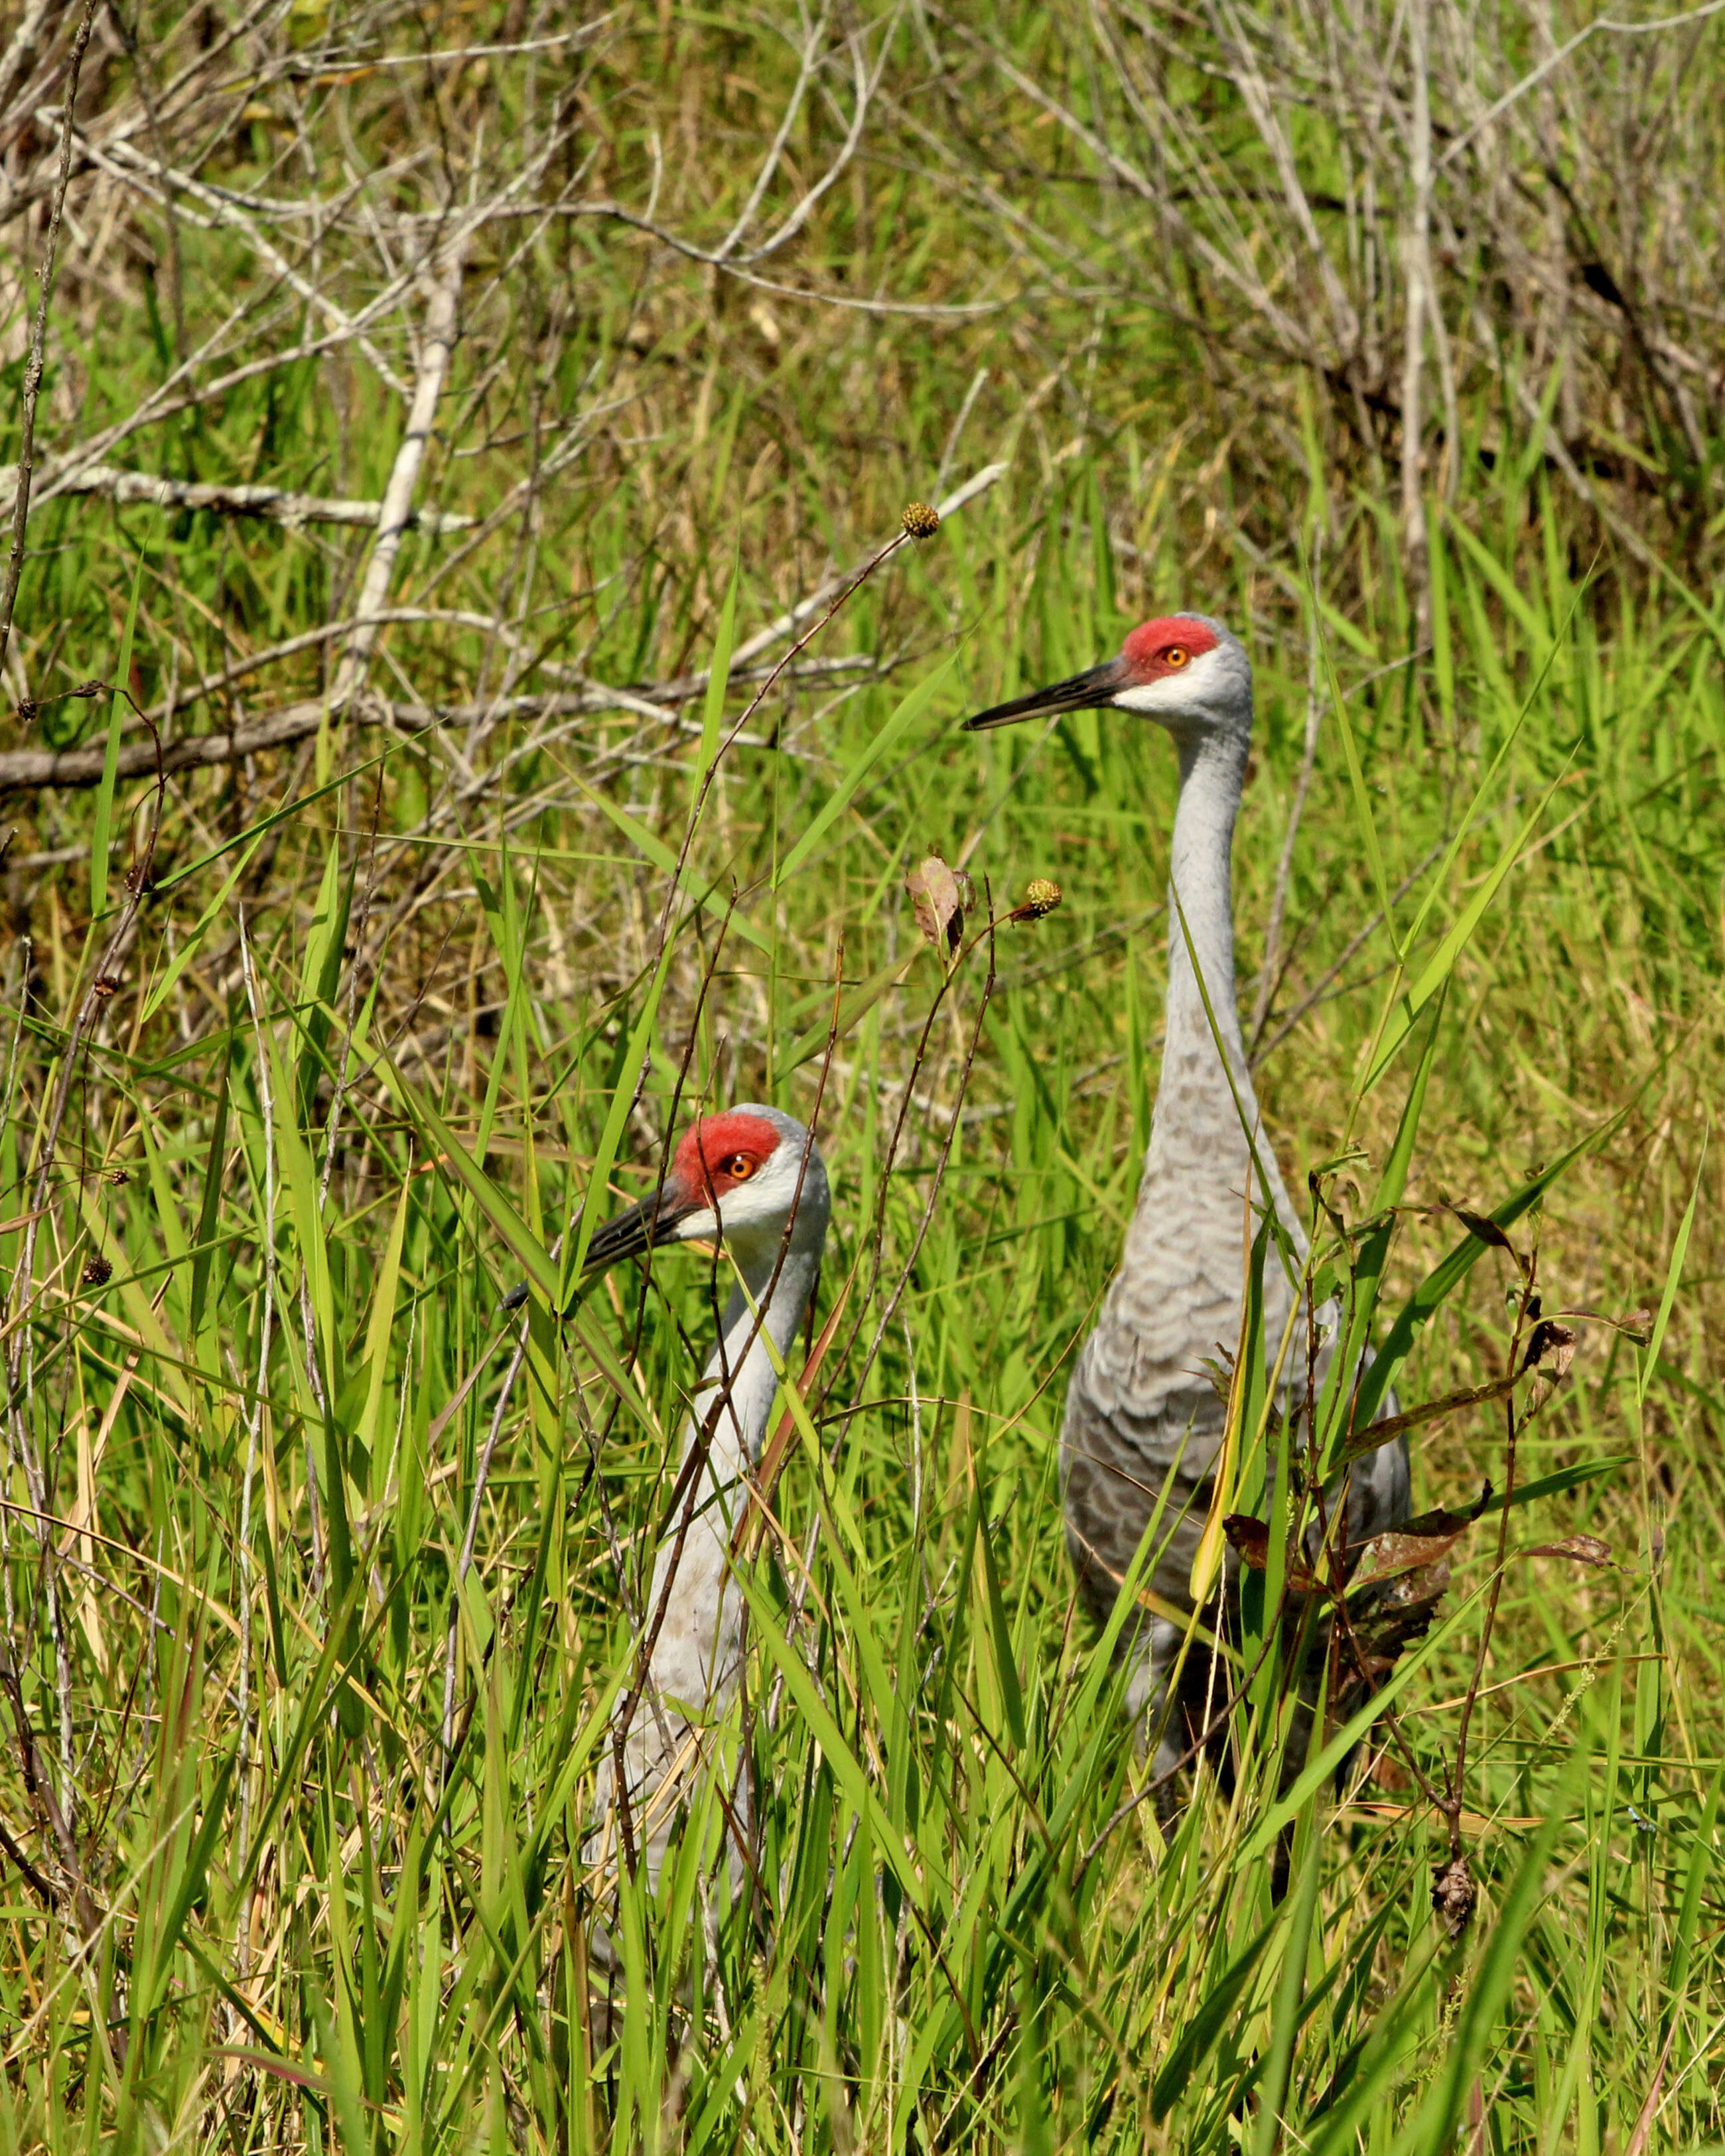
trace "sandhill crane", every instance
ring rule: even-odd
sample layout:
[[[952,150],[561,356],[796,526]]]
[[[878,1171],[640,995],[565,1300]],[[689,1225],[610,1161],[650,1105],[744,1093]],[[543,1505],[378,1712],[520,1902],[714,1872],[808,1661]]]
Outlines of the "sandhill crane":
[[[1236,1009],[1230,858],[1253,718],[1252,670],[1242,644],[1222,624],[1197,614],[1153,619],[1132,632],[1117,659],[967,719],[971,731],[1085,708],[1143,713],[1173,736],[1181,773],[1170,866],[1168,987],[1163,1062],[1147,1153],[1122,1259],[1070,1377],[1060,1454],[1068,1544],[1083,1597],[1104,1620],[1163,1489],[1168,1486],[1162,1548],[1149,1584],[1164,1600],[1189,1610],[1193,1561],[1208,1512],[1224,1412],[1204,1367],[1238,1341],[1242,1316],[1244,1204],[1271,1203],[1302,1257],[1307,1243],[1261,1129]],[[1155,1768],[1165,1774],[1181,1754],[1163,1697],[1184,1628],[1157,1616],[1138,1637],[1127,1704],[1148,1732],[1161,1728]],[[1348,1493],[1348,1538],[1357,1542],[1406,1517],[1409,1492],[1406,1446],[1397,1440],[1353,1468]],[[1288,1320],[1294,1290],[1273,1255],[1265,1276],[1265,1331],[1273,1355]],[[1302,1347],[1289,1357],[1303,1391],[1307,1358]],[[1255,1188],[1254,1143],[1263,1179]]]
[[[805,1126],[776,1108],[751,1102],[696,1121],[679,1142],[660,1190],[597,1230],[588,1247],[588,1267],[604,1266],[660,1245],[698,1239],[722,1242],[737,1276],[685,1428],[677,1493],[657,1556],[642,1619],[651,1643],[646,1691],[630,1720],[624,1751],[634,1841],[655,1886],[667,1851],[680,1777],[706,1754],[708,1729],[721,1721],[736,1691],[741,1666],[742,1599],[731,1573],[732,1537],[764,1442],[778,1380],[763,1332],[783,1366],[814,1294],[829,1216],[829,1184],[821,1156]],[[598,1774],[593,1854],[603,1847],[615,1788],[608,1757]]]

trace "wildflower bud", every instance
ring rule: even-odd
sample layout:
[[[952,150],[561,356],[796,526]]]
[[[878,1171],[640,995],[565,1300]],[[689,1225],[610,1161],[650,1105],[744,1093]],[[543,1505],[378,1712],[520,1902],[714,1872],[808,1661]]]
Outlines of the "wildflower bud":
[[[913,500],[903,511],[901,522],[905,533],[919,541],[932,537],[939,529],[940,519],[937,511],[927,503]]]
[[[1062,901],[1062,893],[1058,885],[1049,878],[1034,878],[1026,886],[1023,910],[1029,918],[1034,920],[1041,919],[1059,907]]]
[[[113,1268],[110,1261],[102,1255],[93,1255],[86,1261],[81,1274],[82,1284],[87,1286],[99,1287],[105,1285],[111,1277]]]

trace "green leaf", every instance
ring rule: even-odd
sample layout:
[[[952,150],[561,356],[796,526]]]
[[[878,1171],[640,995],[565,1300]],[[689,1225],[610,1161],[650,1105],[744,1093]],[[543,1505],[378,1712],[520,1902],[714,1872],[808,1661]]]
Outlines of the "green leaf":
[[[1022,1750],[1026,1742],[1026,1727],[1019,1676],[986,1515],[978,1521],[978,1543],[984,1578],[994,1671],[1004,1713],[1014,1744]]]
[[[1704,1135],[1694,1185],[1674,1243],[1659,1309],[1638,1377],[1638,1400],[1643,1406],[1656,1368],[1681,1280],[1701,1191],[1707,1148],[1707,1137]]]
[[[1159,2123],[1187,2091],[1194,2072],[1209,2056],[1232,2019],[1240,1997],[1281,1921],[1285,1903],[1227,1965],[1201,2001],[1199,2009],[1157,2074],[1151,2089],[1152,2113]]]
[[[1489,1246],[1470,1231],[1427,1276],[1401,1309],[1370,1368],[1363,1374],[1351,1419],[1354,1430],[1363,1430],[1375,1418],[1384,1394],[1421,1328],[1450,1296]],[[1585,1137],[1497,1207],[1488,1216],[1497,1227],[1507,1229],[1533,1207],[1569,1168],[1617,1130],[1629,1111],[1625,1109]]]
[[[852,764],[781,864],[773,879],[773,889],[781,890],[807,861],[880,760],[902,741],[922,716],[957,662],[950,657],[911,690]]]
[[[231,895],[263,839],[260,833],[241,855],[238,863],[179,947],[161,978],[151,993],[138,1021],[140,1029],[159,1010],[187,968],[199,952],[210,929],[218,919],[224,919]]]
[[[113,807],[123,719],[130,706],[126,690],[129,680],[136,618],[146,555],[139,550],[116,670],[103,768],[96,794],[90,859],[91,921],[101,917],[106,906]]]
[[[912,1852],[896,1830],[875,1797],[869,1779],[815,1685],[798,1648],[783,1638],[783,1620],[752,1578],[747,1566],[738,1566],[732,1574],[751,1608],[757,1637],[778,1670],[807,1727],[818,1741],[838,1783],[855,1810],[867,1820],[880,1853],[911,1904],[919,1910],[926,1907],[926,1892]]]
[[[698,780],[711,768],[718,752],[735,634],[735,624],[741,577],[740,547],[714,640],[704,705],[702,734],[696,776]]]
[[[1531,814],[1507,842],[1491,870],[1478,886],[1410,989],[1391,1014],[1384,1028],[1378,1050],[1360,1088],[1362,1094],[1370,1090],[1398,1050],[1422,1010],[1448,980],[1456,961],[1542,819],[1574,754],[1573,747],[1560,772],[1543,792]]]

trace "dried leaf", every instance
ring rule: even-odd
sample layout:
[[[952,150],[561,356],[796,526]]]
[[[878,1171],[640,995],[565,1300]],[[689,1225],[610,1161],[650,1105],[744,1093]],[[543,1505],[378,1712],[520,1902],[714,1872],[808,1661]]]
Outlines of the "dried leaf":
[[[1655,1314],[1650,1307],[1641,1307],[1619,1316],[1584,1307],[1569,1307],[1558,1314],[1565,1317],[1583,1319],[1607,1325],[1625,1334],[1637,1344],[1645,1347],[1651,1341]]]
[[[1511,1391],[1524,1373],[1517,1373],[1476,1387],[1463,1389],[1394,1416],[1380,1419],[1349,1439],[1342,1453],[1340,1464],[1345,1466],[1375,1450],[1405,1431],[1449,1414],[1501,1399]]]
[[[1224,1536],[1249,1569],[1261,1572],[1267,1569],[1270,1546],[1268,1524],[1251,1515],[1230,1514],[1222,1522]],[[1325,1593],[1302,1558],[1290,1552],[1283,1572],[1286,1584],[1298,1594]]]
[[[1557,1320],[1542,1319],[1532,1329],[1522,1367],[1524,1373],[1550,1360],[1547,1374],[1557,1380],[1565,1377],[1574,1360],[1577,1337],[1574,1328]]]
[[[1494,1493],[1492,1485],[1488,1481],[1483,1484],[1480,1496],[1472,1506],[1457,1512],[1435,1507],[1403,1523],[1400,1532],[1422,1536],[1450,1535],[1472,1525],[1486,1511]]]
[[[1267,1568],[1269,1546],[1267,1523],[1253,1516],[1236,1513],[1224,1517],[1223,1529],[1228,1541],[1243,1561],[1251,1569],[1262,1571]]]
[[[975,903],[974,887],[968,873],[951,868],[938,853],[931,853],[906,876],[905,888],[912,900],[918,926],[931,945],[947,960],[956,952],[963,937],[964,915]]]
[[[1465,1854],[1433,1869],[1432,1905],[1452,1943],[1461,1939],[1468,1928],[1476,1903],[1477,1893]]]
[[[1418,1594],[1430,1593],[1433,1601],[1448,1583],[1447,1558],[1456,1543],[1481,1516],[1492,1493],[1488,1483],[1475,1507],[1461,1513],[1438,1509],[1417,1517],[1398,1529],[1374,1537],[1363,1546],[1350,1586],[1353,1591],[1377,1585],[1441,1566],[1443,1580],[1418,1586]],[[1394,1599],[1404,1604],[1410,1599],[1406,1593],[1398,1593]]]
[[[1517,1553],[1526,1557],[1543,1556],[1567,1558],[1598,1568],[1612,1568],[1615,1563],[1609,1545],[1599,1538],[1584,1534],[1575,1534],[1554,1543],[1531,1547]]]
[[[1527,1270],[1527,1262],[1502,1229],[1491,1219],[1452,1204],[1447,1208],[1476,1239],[1492,1247],[1501,1249],[1508,1254],[1525,1276]]]
[[[1360,1564],[1350,1584],[1353,1590],[1373,1587],[1446,1559],[1464,1530],[1459,1529],[1446,1535],[1426,1537],[1396,1532],[1377,1537],[1364,1548]]]
[[[1329,1718],[1332,1733],[1349,1720],[1364,1697],[1390,1674],[1410,1645],[1425,1636],[1450,1578],[1447,1560],[1440,1558],[1404,1573],[1373,1591],[1373,1598],[1351,1625],[1342,1681],[1332,1697]]]

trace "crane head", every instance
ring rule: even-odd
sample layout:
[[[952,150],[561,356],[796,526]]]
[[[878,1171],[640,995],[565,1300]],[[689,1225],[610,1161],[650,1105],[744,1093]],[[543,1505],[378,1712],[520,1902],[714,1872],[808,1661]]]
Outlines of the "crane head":
[[[977,713],[963,721],[966,730],[980,731],[1028,719],[1086,709],[1118,709],[1143,712],[1178,732],[1196,724],[1250,725],[1251,683],[1250,664],[1238,639],[1219,622],[1197,614],[1178,614],[1149,619],[1129,634],[1119,655],[1068,679]]]
[[[722,1240],[733,1246],[775,1246],[790,1226],[792,1248],[824,1240],[830,1205],[824,1165],[804,1126],[774,1107],[747,1103],[727,1111],[701,1117],[682,1135],[659,1190],[596,1230],[588,1246],[588,1267],[603,1266],[663,1245],[694,1240]]]

